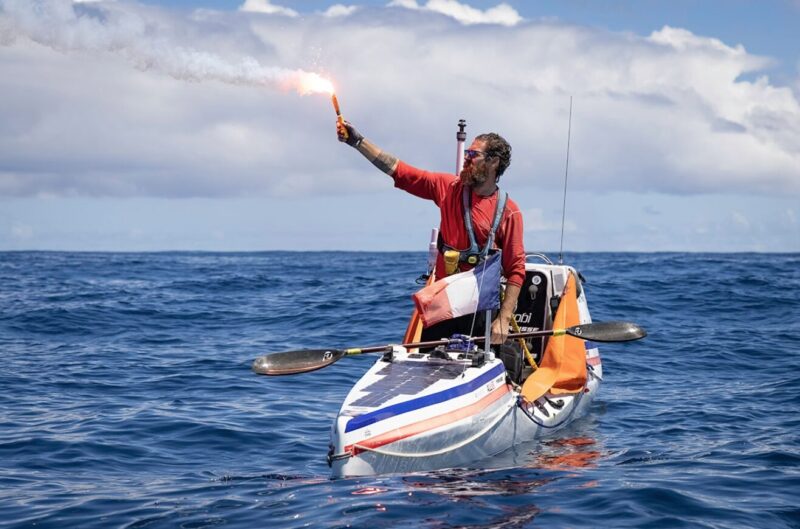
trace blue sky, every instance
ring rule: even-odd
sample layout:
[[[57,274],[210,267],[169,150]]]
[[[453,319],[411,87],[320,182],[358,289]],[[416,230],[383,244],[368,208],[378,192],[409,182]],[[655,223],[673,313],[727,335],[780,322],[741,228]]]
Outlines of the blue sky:
[[[410,163],[434,170],[453,171],[456,120],[466,118],[470,135],[495,129],[514,145],[513,163],[502,183],[524,211],[528,251],[558,250],[569,100],[573,96],[574,106],[565,248],[577,251],[800,251],[800,40],[793,34],[800,25],[800,1],[513,1],[397,0],[393,2],[161,1],[0,0],[0,195],[0,249],[123,250],[425,250],[430,229],[439,222],[436,207],[392,188],[391,180],[335,139],[331,103],[324,95],[299,95],[292,87],[298,73],[322,73],[334,80],[345,114],[367,137]]]

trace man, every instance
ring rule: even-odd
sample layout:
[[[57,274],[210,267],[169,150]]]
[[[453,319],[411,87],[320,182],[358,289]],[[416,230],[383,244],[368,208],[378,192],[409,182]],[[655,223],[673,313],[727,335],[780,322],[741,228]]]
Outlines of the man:
[[[491,327],[491,343],[498,344],[505,342],[522,283],[525,277],[525,258],[522,215],[517,205],[500,191],[497,184],[510,162],[511,147],[500,135],[490,133],[477,136],[465,153],[463,168],[459,176],[421,170],[404,163],[394,156],[385,152],[363,137],[350,123],[337,121],[337,132],[339,140],[355,148],[378,168],[394,179],[395,186],[416,196],[434,201],[440,209],[441,215],[439,249],[435,277],[442,278],[446,276],[443,252],[447,249],[460,251],[459,270],[468,270],[483,259],[489,250],[487,243],[493,224],[497,225],[491,244],[502,250],[502,272],[507,281],[505,293],[500,310]],[[453,334],[440,329],[438,337],[435,332],[431,338],[436,339]],[[474,237],[471,242],[469,226],[471,223]],[[451,331],[470,333],[472,329]],[[469,206],[469,215],[465,215],[465,205]]]

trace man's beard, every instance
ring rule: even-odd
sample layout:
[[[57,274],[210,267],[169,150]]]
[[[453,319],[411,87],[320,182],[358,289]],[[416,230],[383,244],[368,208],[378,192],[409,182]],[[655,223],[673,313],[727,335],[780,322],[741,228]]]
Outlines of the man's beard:
[[[485,171],[478,169],[475,165],[470,165],[462,169],[460,176],[462,184],[469,187],[476,187],[481,185],[487,181],[488,177]]]

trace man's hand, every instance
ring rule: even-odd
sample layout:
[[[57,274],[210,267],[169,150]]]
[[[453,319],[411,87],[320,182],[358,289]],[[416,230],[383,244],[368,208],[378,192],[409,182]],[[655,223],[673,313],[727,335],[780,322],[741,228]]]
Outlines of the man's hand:
[[[509,326],[515,310],[520,289],[519,285],[508,283],[506,287],[499,314],[492,324],[491,331],[491,344],[501,344],[505,342],[509,333]]]
[[[501,313],[492,323],[491,328],[491,344],[503,344],[506,340],[509,333],[510,317],[505,316]]]
[[[338,138],[340,142],[344,142],[353,147],[358,147],[364,138],[348,121],[341,121],[337,120],[336,125]]]
[[[346,120],[336,121],[337,133],[339,141],[346,143],[353,147],[379,169],[392,177],[399,161],[396,157],[388,153],[383,152],[381,149],[365,138]]]

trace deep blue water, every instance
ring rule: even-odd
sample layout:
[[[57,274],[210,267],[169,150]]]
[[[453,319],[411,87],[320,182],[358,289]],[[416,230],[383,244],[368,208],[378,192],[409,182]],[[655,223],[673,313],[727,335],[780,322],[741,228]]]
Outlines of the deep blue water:
[[[466,469],[330,481],[325,460],[330,424],[348,389],[375,359],[367,355],[345,359],[322,371],[290,377],[260,377],[250,372],[251,359],[267,352],[317,346],[358,346],[400,341],[412,305],[409,297],[426,258],[422,253],[0,253],[0,525],[12,527],[360,527],[364,528],[679,527],[800,527],[800,254],[573,254],[565,259],[582,271],[594,320],[635,320],[651,333],[645,341],[601,346],[605,382],[589,416],[552,438],[526,445]]]

